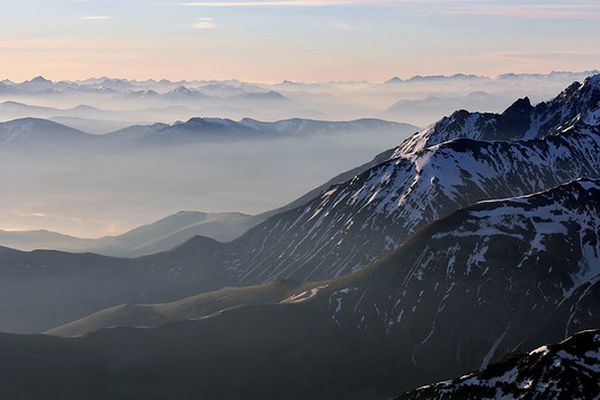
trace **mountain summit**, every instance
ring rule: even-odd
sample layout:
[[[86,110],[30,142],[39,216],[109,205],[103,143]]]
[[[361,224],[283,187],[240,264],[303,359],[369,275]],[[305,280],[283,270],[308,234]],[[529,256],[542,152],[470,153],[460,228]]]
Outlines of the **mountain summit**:
[[[402,153],[407,154],[416,152],[430,146],[454,139],[461,138],[489,141],[510,141],[540,138],[558,133],[562,130],[574,124],[580,124],[596,126],[600,124],[600,74],[587,78],[583,84],[576,82],[567,88],[552,100],[532,106],[528,98],[519,99],[501,114],[483,113],[472,113],[465,110],[460,110],[432,125],[418,134],[406,140],[400,147],[398,154]]]

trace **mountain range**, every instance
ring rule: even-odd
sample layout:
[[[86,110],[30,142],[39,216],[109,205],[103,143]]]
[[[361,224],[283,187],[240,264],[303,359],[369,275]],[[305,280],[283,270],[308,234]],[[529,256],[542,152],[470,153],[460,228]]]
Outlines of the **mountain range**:
[[[107,318],[124,318],[142,326],[153,326],[153,318],[164,318],[157,324],[173,321],[152,329],[124,328],[101,329],[79,338],[62,340],[44,336],[3,335],[0,340],[4,356],[0,368],[7,379],[6,394],[17,390],[32,398],[41,393],[82,398],[123,397],[133,388],[136,397],[159,398],[167,393],[190,399],[199,393],[234,398],[241,392],[248,398],[280,397],[293,398],[386,398],[415,386],[471,371],[498,359],[508,352],[529,350],[598,324],[599,267],[598,226],[600,219],[600,181],[579,180],[533,195],[479,203],[454,213],[421,229],[387,258],[359,272],[335,279],[296,287],[297,283],[281,280],[258,288],[230,289],[162,305],[116,307],[53,332],[67,334],[84,334],[86,323],[94,329],[102,327]],[[23,385],[32,374],[45,377],[34,385]],[[298,376],[311,381],[312,385],[293,384]],[[68,381],[52,378],[60,375],[77,378]],[[230,295],[236,296],[230,303],[219,306]],[[558,221],[548,220],[548,215],[559,215]],[[217,378],[227,371],[227,380]],[[93,386],[71,382],[93,382]],[[254,303],[252,297],[266,296]]]
[[[599,327],[600,320],[600,74],[569,86],[554,99],[534,105],[524,97],[500,114],[457,111],[354,170],[334,178],[330,184],[275,212],[233,241],[224,243],[198,236],[166,252],[130,259],[46,251],[23,252],[0,248],[0,330],[21,334],[0,334],[0,386],[6,395],[22,399],[188,398],[385,399],[406,391],[402,398],[550,397],[563,395],[573,385],[584,394],[596,388],[598,338],[594,332],[575,333]],[[421,386],[458,376],[454,381]]]
[[[548,99],[568,83],[592,75],[594,71],[554,72],[547,74],[505,74],[494,78],[461,73],[449,76],[416,76],[406,79],[396,77],[384,83],[362,81],[306,82],[286,81],[274,84],[241,82],[236,80],[204,80],[190,81],[148,80],[142,81],[102,77],[76,81],[52,81],[40,76],[24,82],[0,81],[0,99],[9,103],[4,107],[0,105],[0,117],[5,120],[26,117],[48,118],[63,117],[56,122],[64,122],[64,117],[80,119],[76,127],[88,132],[103,133],[129,126],[147,122],[185,120],[197,115],[216,115],[237,120],[246,117],[271,121],[297,117],[334,120],[352,120],[377,115],[423,126],[458,108],[496,112],[501,110],[514,98],[528,94],[538,101]],[[98,111],[78,110],[77,104],[88,104]],[[23,113],[29,107],[30,113]],[[397,105],[389,110],[391,104]]]
[[[144,81],[101,77],[75,81],[52,81],[41,76],[37,76],[28,81],[16,82],[9,80],[0,81],[1,92],[17,92],[42,93],[52,91],[62,91],[69,92],[78,91],[127,92],[153,91],[164,94],[175,91],[188,93],[193,92],[199,92],[206,96],[221,97],[227,97],[246,94],[267,94],[267,96],[277,96],[276,92],[269,91],[269,85],[263,84],[255,84],[234,80],[210,81],[172,81],[165,79],[159,81],[151,79]],[[506,82],[513,80],[523,80],[535,78],[547,79],[560,78],[572,80],[600,73],[596,70],[578,72],[556,71],[546,74],[509,73],[500,75],[495,78],[470,74],[460,73],[452,75],[418,75],[405,79],[395,76],[384,83],[388,85],[448,81],[487,81],[496,80]],[[337,85],[343,86],[351,82],[303,82],[285,81],[272,86],[281,88],[294,87],[323,89],[328,86]],[[367,81],[353,83],[367,85]]]
[[[294,119],[271,122],[262,122],[247,118],[243,119],[238,122],[229,119],[215,118],[193,118],[185,122],[176,122],[172,124],[156,124],[145,126],[134,126],[104,135],[105,140],[129,141],[134,143],[161,142],[167,141],[182,142],[196,140],[213,140],[222,141],[246,139],[288,137],[308,135],[341,134],[351,132],[375,132],[390,133],[402,131],[415,131],[419,129],[411,125],[374,119],[366,119],[344,122],[333,122],[302,119]]]
[[[92,252],[100,254],[125,257],[136,257],[168,250],[198,235],[225,242],[237,238],[250,228],[262,220],[262,216],[252,216],[239,213],[215,213],[187,212],[183,211],[152,223],[131,230],[121,235],[96,239],[84,239],[43,230],[37,231],[0,231],[0,245],[26,251],[41,249],[57,250],[80,253],[85,252]]]
[[[91,255],[81,256],[46,252],[18,253],[13,251],[0,253],[6,260],[0,265],[29,266],[23,273],[30,283],[12,297],[13,313],[0,325],[4,331],[30,332],[49,329],[97,310],[126,302],[153,302],[170,301],[227,285],[250,285],[264,283],[279,277],[316,281],[338,277],[360,269],[392,252],[422,226],[454,211],[479,201],[534,193],[582,177],[597,177],[600,170],[600,133],[594,124],[598,107],[596,96],[600,88],[597,76],[569,88],[552,101],[533,107],[525,100],[518,101],[501,115],[458,112],[408,139],[392,153],[387,161],[379,157],[375,166],[368,165],[357,175],[324,191],[303,205],[277,213],[232,242],[223,244],[204,238],[196,238],[171,251],[133,260],[101,259]],[[77,309],[61,316],[64,305],[79,295],[77,285],[72,285],[71,279],[87,285],[94,281],[92,292],[97,293],[89,303],[79,302]],[[49,263],[63,271],[60,279],[49,276],[63,296],[53,298],[48,282],[33,280],[37,273],[47,277],[46,268]],[[45,322],[38,320],[32,327],[30,314],[35,312],[35,302],[30,302],[31,295],[56,309],[56,314],[49,313]],[[111,265],[117,272],[99,277],[95,269],[79,268],[89,263]],[[2,285],[10,288],[17,277],[8,275]],[[143,264],[154,266],[149,270],[137,272]],[[487,130],[483,132],[476,128],[479,124]]]
[[[271,122],[262,122],[247,118],[237,122],[229,119],[215,118],[203,118],[197,117],[184,122],[179,121],[172,124],[157,123],[150,125],[133,126],[101,135],[92,135],[49,120],[34,118],[24,118],[0,123],[0,144],[36,145],[97,146],[147,145],[167,143],[174,144],[187,144],[199,141],[225,141],[295,137],[305,135],[325,135],[364,132],[368,134],[414,132],[419,129],[411,125],[374,119],[366,119],[343,122],[335,122],[299,119],[301,118]]]

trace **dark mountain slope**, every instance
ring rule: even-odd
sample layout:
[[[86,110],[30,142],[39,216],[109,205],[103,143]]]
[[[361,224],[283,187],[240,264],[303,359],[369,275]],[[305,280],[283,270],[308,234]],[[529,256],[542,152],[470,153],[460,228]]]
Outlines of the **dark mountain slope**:
[[[9,258],[0,252],[0,271],[7,278],[0,281],[1,294],[10,293],[5,302],[9,307],[0,325],[3,331],[30,332],[49,329],[103,308],[127,302],[163,302],[229,285],[244,285],[267,282],[277,277],[290,277],[297,280],[322,280],[355,271],[392,251],[420,226],[478,200],[530,193],[582,176],[596,176],[600,170],[600,135],[595,128],[573,128],[555,136],[515,143],[457,140],[422,150],[412,159],[399,157],[379,165],[343,184],[332,189],[303,207],[274,216],[233,242],[224,245],[205,240],[192,240],[173,253],[168,252],[133,260],[103,259],[97,262],[85,256],[49,252],[15,253]],[[39,312],[39,304],[56,305],[56,313],[64,309],[65,315],[49,313],[47,322],[32,324],[32,317]],[[106,265],[111,265],[120,272],[95,281]],[[77,302],[79,315],[64,307]],[[116,290],[122,290],[121,295],[110,295]],[[94,281],[91,291],[83,290]],[[52,277],[52,285],[45,280],[47,276]],[[55,267],[61,274],[53,273]]]
[[[267,282],[279,276],[302,280],[322,280],[355,271],[389,252],[425,223],[478,200],[530,193],[582,176],[593,176],[600,171],[600,134],[573,129],[556,136],[513,144],[461,140],[447,143],[424,150],[414,160],[398,158],[379,165],[346,183],[335,188],[303,207],[274,216],[231,243],[221,244],[207,240],[192,240],[174,251],[132,260],[98,258],[88,255],[74,255],[54,252],[0,253],[0,274],[7,277],[0,282],[0,294],[8,308],[1,316],[1,330],[13,332],[34,332],[49,329],[107,307],[129,302],[164,302],[229,285],[246,285]],[[39,314],[40,303],[57,310],[34,324],[32,316]],[[118,273],[102,275],[106,266],[112,266]],[[77,307],[65,308],[75,302]]]
[[[64,339],[38,335],[30,336],[0,335],[0,352],[4,355],[0,361],[0,389],[7,398],[18,400],[43,398],[47,400],[82,399],[191,399],[204,398],[217,399],[260,399],[271,398],[300,399],[328,399],[349,396],[353,398],[373,398],[371,392],[359,378],[372,377],[371,383],[377,383],[374,366],[369,360],[372,355],[350,350],[360,350],[359,344],[351,337],[340,337],[338,330],[332,323],[321,324],[327,318],[305,307],[275,305],[271,306],[252,306],[232,310],[207,319],[170,324],[154,329],[131,329],[127,328],[104,330],[84,338]],[[357,397],[357,389],[363,394]]]
[[[119,328],[99,331],[81,338],[56,340],[41,336],[1,336],[0,345],[5,356],[0,361],[5,393],[18,392],[24,397],[44,393],[60,398],[66,393],[83,398],[160,398],[167,393],[178,398],[217,397],[226,399],[251,398],[380,399],[431,382],[477,369],[516,351],[527,351],[600,324],[600,181],[581,180],[530,196],[479,203],[426,226],[408,240],[391,257],[354,274],[300,288],[278,304],[236,307],[196,321],[170,323],[155,329]],[[76,376],[78,380],[56,380],[54,374]]]
[[[477,372],[465,375],[453,380],[425,386],[397,398],[397,400],[425,400],[430,399],[449,400],[454,399],[469,400],[504,399],[508,400],[525,399],[537,400],[546,399],[594,399],[600,397],[600,330],[590,330],[579,333],[560,343],[538,348],[526,354],[516,355],[504,361]]]
[[[198,237],[172,250],[154,255],[132,259],[111,258],[92,254],[75,254],[52,251],[21,252],[0,247],[0,330],[6,332],[40,332],[74,320],[90,313],[107,307],[125,303],[140,303],[172,301],[204,291],[215,290],[228,284],[214,258],[222,244],[210,239]]]
[[[552,101],[533,107],[526,101],[518,101],[501,116],[489,113],[485,118],[493,118],[493,123],[478,114],[460,112],[407,139],[393,154],[384,153],[371,164],[369,169],[349,180],[331,188],[303,206],[275,216],[254,228],[233,244],[231,259],[223,261],[235,274],[237,283],[244,284],[262,282],[277,276],[288,276],[302,280],[319,280],[342,275],[359,269],[394,249],[420,226],[457,209],[481,200],[521,195],[538,191],[581,177],[598,177],[600,172],[600,132],[595,124],[600,113],[600,75],[587,79],[583,84],[575,83]],[[459,114],[464,116],[462,123],[458,118]]]
[[[130,326],[135,327],[156,327],[174,321],[198,319],[229,308],[243,305],[266,304],[275,304],[283,301],[299,291],[302,286],[301,282],[281,279],[277,279],[267,284],[252,287],[226,288],[189,297],[169,303],[157,304],[124,304],[100,311],[87,317],[47,331],[49,335],[71,337],[80,336],[102,328]],[[310,283],[304,285],[310,288]]]
[[[392,158],[333,188],[301,207],[273,216],[233,242],[223,245],[204,240],[193,240],[176,252],[177,256],[166,253],[135,260],[110,260],[110,265],[120,265],[119,272],[135,271],[115,284],[108,279],[100,280],[85,303],[79,301],[78,285],[69,287],[71,274],[86,282],[93,281],[84,276],[99,274],[87,268],[88,260],[73,256],[50,253],[54,264],[63,267],[64,284],[57,280],[50,291],[46,282],[36,277],[49,275],[44,253],[21,254],[4,261],[0,252],[0,264],[4,270],[27,271],[26,290],[14,290],[15,280],[7,271],[7,279],[0,281],[0,293],[14,291],[9,303],[11,311],[0,325],[0,329],[16,332],[33,332],[49,329],[107,307],[130,302],[154,303],[168,301],[229,285],[248,285],[267,282],[278,277],[317,281],[339,276],[360,269],[394,250],[415,231],[429,222],[480,200],[508,197],[536,192],[584,176],[597,178],[600,171],[600,134],[598,127],[582,125],[583,118],[576,118],[576,124],[556,134],[512,143],[459,139],[430,146],[415,153],[399,151]],[[78,308],[78,315],[69,309],[68,315],[54,314],[55,320],[32,326],[30,317],[39,313],[39,305],[48,302],[55,307],[58,313],[69,304],[87,303]],[[581,89],[594,84],[595,80],[589,80],[577,91],[585,98],[590,91]],[[61,292],[60,301],[52,297],[52,290]],[[124,291],[117,296],[108,295],[116,289]],[[145,282],[154,289],[148,290],[139,282]],[[585,121],[592,122],[588,114]]]
[[[515,278],[515,282],[533,277],[521,267],[527,266],[531,269],[543,268],[536,272],[551,282],[549,298],[559,299],[563,305],[577,298],[576,294],[600,277],[600,247],[598,243],[600,228],[600,184],[594,180],[580,180],[537,194],[503,200],[482,202],[430,224],[418,232],[383,264],[395,263],[402,265],[410,263],[409,250],[415,247],[418,254],[411,255],[414,262],[408,270],[426,285],[425,273],[434,274],[436,286],[449,288],[455,285],[452,280],[457,278],[454,274],[482,274],[483,281],[474,277],[468,282],[482,285],[493,282],[498,285],[507,279],[513,279],[506,274],[527,274],[524,278]],[[334,280],[329,284],[317,283],[304,289],[305,296],[299,296],[296,300],[311,296],[319,297],[337,287],[359,282],[359,286],[368,286],[378,280],[371,281],[373,271],[386,271],[394,276],[408,272],[391,267],[380,267],[368,268],[364,273],[353,274]],[[369,328],[391,326],[405,314],[410,314],[412,305],[397,301],[391,311],[382,304],[379,308],[386,311],[385,320],[379,320]],[[369,296],[405,296],[401,292],[403,285],[395,278],[381,281],[387,286],[375,288]],[[268,294],[262,298],[273,300],[270,285],[261,288]],[[341,291],[336,298],[341,308],[347,292]],[[565,334],[574,330],[570,324],[563,327]],[[513,249],[514,255],[505,254],[507,249]],[[260,286],[250,291],[255,294],[259,293]],[[496,273],[501,273],[502,278],[492,279]],[[573,319],[568,322],[576,326],[577,320]],[[461,272],[454,271],[457,267],[464,268]],[[219,297],[212,294],[209,298]],[[441,279],[439,273],[445,274]]]
[[[410,158],[398,157],[380,164],[344,183],[332,188],[304,206],[273,217],[252,229],[229,246],[231,255],[224,259],[224,264],[233,274],[238,283],[247,284],[269,280],[277,276],[287,276],[301,280],[319,280],[342,275],[359,269],[394,249],[419,227],[457,209],[481,200],[512,196],[535,192],[583,176],[597,177],[600,171],[600,136],[596,128],[573,128],[558,135],[509,144],[505,142],[483,142],[464,139],[444,143],[421,151]]]

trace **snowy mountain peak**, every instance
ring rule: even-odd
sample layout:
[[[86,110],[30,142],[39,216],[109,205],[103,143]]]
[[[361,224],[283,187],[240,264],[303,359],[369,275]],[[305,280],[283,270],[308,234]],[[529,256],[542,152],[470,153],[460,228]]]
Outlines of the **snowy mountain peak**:
[[[168,93],[169,95],[180,96],[188,96],[194,94],[195,92],[189,89],[185,86],[179,86]]]
[[[230,119],[224,118],[214,118],[198,117],[194,117],[185,122],[178,121],[171,126],[182,127],[189,129],[194,129],[221,128],[219,129],[231,128],[233,129],[238,128],[238,123]]]
[[[595,126],[600,124],[600,74],[586,78],[583,84],[576,82],[568,87],[552,100],[533,106],[527,97],[519,99],[509,107],[501,114],[470,112],[463,110],[457,111],[409,138],[397,148],[395,156],[404,156],[412,154],[427,147],[451,140],[462,138],[490,141],[512,141],[530,139],[556,134],[574,124]]]
[[[600,330],[588,330],[579,333],[557,344],[542,346],[525,354],[514,355],[503,361],[477,372],[467,374],[455,379],[421,387],[400,397],[396,400],[455,399],[480,399],[485,400],[500,399],[523,399],[598,398],[600,391],[598,384],[600,377]]]

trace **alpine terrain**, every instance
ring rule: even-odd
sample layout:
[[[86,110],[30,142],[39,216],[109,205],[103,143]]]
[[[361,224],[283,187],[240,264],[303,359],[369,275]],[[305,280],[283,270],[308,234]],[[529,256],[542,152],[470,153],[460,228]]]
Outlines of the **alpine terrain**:
[[[5,321],[0,321],[2,330],[13,332],[37,332],[47,330],[105,308],[125,303],[157,303],[173,301],[227,285],[256,285],[281,277],[304,281],[318,281],[339,277],[365,267],[392,252],[420,228],[452,212],[480,201],[517,196],[539,192],[583,177],[597,178],[600,170],[600,134],[598,125],[600,76],[594,76],[579,84],[572,85],[552,101],[532,107],[522,100],[501,115],[473,115],[465,119],[465,112],[459,112],[408,139],[389,157],[346,181],[329,188],[304,205],[274,215],[231,242],[225,244],[202,238],[196,238],[170,251],[131,260],[41,251],[22,253],[11,250],[0,251],[0,259],[4,278],[0,284],[10,304]],[[492,141],[477,139],[481,134],[470,121],[486,118]],[[38,319],[34,325],[30,318],[40,303],[50,308],[45,322]],[[513,132],[504,140],[495,140],[507,135],[506,121],[513,121]]]
[[[153,326],[152,318],[161,317],[163,325],[153,328],[123,328],[101,329],[78,338],[63,339],[40,335],[3,335],[0,339],[3,354],[0,369],[8,378],[5,393],[21,392],[34,399],[42,393],[54,393],[58,397],[100,398],[136,396],[159,399],[167,393],[182,398],[196,398],[199,393],[234,398],[240,393],[249,399],[269,397],[290,398],[387,398],[423,384],[463,374],[502,359],[507,353],[528,351],[600,324],[600,274],[598,228],[600,221],[600,181],[581,179],[532,195],[482,202],[455,212],[420,229],[387,258],[356,273],[296,288],[285,281],[250,289],[248,300],[265,293],[263,300],[238,306],[235,302],[203,312],[211,296],[215,301],[236,293],[232,291],[183,300],[178,304],[143,307],[119,306],[55,332],[69,336],[114,324],[125,325],[122,318],[130,318],[132,325]],[[25,379],[32,376],[44,377],[34,385],[26,385]],[[65,374],[77,379],[65,381],[55,378]],[[311,385],[300,384],[298,376],[311,380]],[[217,379],[226,372],[227,380]]]

